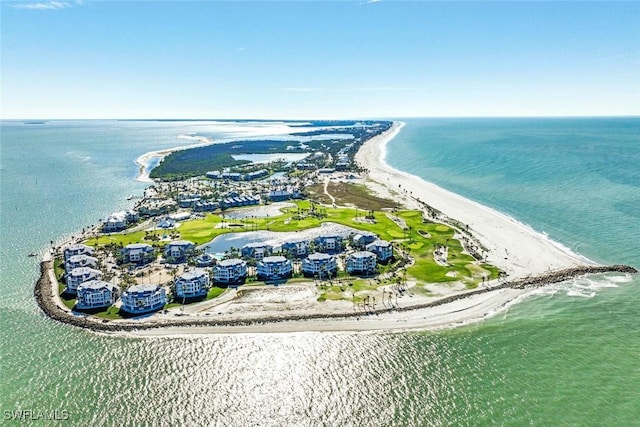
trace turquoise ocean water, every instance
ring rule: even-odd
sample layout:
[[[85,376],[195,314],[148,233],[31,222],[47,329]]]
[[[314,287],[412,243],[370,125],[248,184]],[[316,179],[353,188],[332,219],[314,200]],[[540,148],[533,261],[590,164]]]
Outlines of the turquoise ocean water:
[[[126,194],[140,195],[146,184],[136,181],[135,158],[148,151],[186,144],[176,136],[195,132],[223,138],[198,122],[69,121],[34,125],[2,121],[0,152],[0,322],[0,406],[3,419],[10,410],[67,411],[72,425],[467,425],[636,425],[640,415],[640,277],[609,275],[581,279],[542,290],[485,321],[441,332],[249,334],[140,339],[99,336],[49,321],[39,311],[31,295],[38,272],[38,260],[26,254],[43,251],[51,241],[76,232],[114,210],[130,206]],[[625,263],[640,267],[640,118],[592,119],[411,119],[388,147],[388,163],[507,213],[590,258],[607,263]],[[20,424],[49,425],[37,420]]]

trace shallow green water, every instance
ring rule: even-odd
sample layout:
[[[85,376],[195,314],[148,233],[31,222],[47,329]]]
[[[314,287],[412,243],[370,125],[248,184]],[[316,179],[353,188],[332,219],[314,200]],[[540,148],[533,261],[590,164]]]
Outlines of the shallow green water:
[[[30,295],[37,275],[37,259],[25,256],[114,210],[128,205],[125,194],[140,194],[144,185],[133,180],[136,170],[133,159],[148,150],[182,144],[175,136],[194,130],[190,123],[116,122],[75,122],[31,127],[3,123],[1,147],[1,288],[0,405],[3,410],[67,411],[73,425],[475,425],[636,425],[640,410],[640,318],[638,314],[640,279],[621,275],[608,275],[568,282],[541,291],[481,323],[439,332],[250,334],[140,339],[98,336],[49,321],[39,311]],[[406,162],[406,170],[416,173],[423,164],[423,176],[503,210],[594,259],[640,265],[637,215],[640,198],[637,118],[626,122],[608,121],[605,126],[587,122],[593,144],[590,158],[600,160],[614,152],[614,173],[581,165],[580,156],[582,137],[572,123],[476,121],[444,123],[441,134],[461,132],[458,142],[439,143],[431,147],[434,121],[410,121],[389,148],[390,161],[398,166],[394,152],[413,150],[415,163]],[[518,140],[531,136],[525,148],[504,150],[500,164],[514,164],[512,172],[478,161],[488,149],[482,145],[499,139],[506,132]],[[526,172],[537,174],[528,183],[535,191],[516,191]],[[497,136],[462,145],[464,141],[490,131]],[[503,192],[487,191],[485,186],[512,182]],[[585,190],[600,202],[585,210]],[[571,171],[560,171],[564,158],[571,158]],[[555,143],[561,139],[564,149],[556,151]],[[547,145],[549,150],[535,149],[535,144]],[[594,208],[602,215],[586,215]],[[24,424],[49,424],[28,420]]]

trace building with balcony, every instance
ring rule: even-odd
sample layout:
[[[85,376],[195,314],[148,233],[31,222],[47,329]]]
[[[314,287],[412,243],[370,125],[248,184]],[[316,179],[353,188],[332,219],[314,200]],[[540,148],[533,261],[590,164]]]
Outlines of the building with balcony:
[[[81,283],[77,288],[77,300],[75,308],[79,310],[89,310],[93,309],[106,308],[112,305],[117,301],[119,294],[119,288],[114,284],[100,280],[92,280]]]
[[[267,281],[272,280],[279,280],[288,278],[292,276],[293,268],[291,261],[283,256],[270,256],[268,257],[264,257],[257,265],[257,273],[258,279]]]
[[[352,254],[348,256],[346,264],[346,270],[349,274],[360,275],[370,275],[375,273],[376,265],[376,254],[372,252],[366,251],[360,251]]]
[[[164,288],[154,284],[133,285],[123,292],[121,299],[122,301],[120,310],[127,313],[136,315],[149,313],[163,308],[166,303],[166,292]]]
[[[230,286],[243,284],[245,282],[247,275],[247,265],[245,261],[240,259],[235,258],[233,259],[228,259],[220,261],[214,266],[213,274],[213,279],[216,284],[223,286]]]
[[[312,253],[302,261],[302,271],[305,276],[310,277],[316,277],[321,278],[332,277],[336,275],[338,268],[337,261],[335,256],[323,253]]]
[[[182,274],[175,279],[175,294],[178,299],[187,298],[196,298],[206,296],[207,292],[209,291],[210,285],[209,273],[203,269],[198,268],[193,270],[187,271]]]

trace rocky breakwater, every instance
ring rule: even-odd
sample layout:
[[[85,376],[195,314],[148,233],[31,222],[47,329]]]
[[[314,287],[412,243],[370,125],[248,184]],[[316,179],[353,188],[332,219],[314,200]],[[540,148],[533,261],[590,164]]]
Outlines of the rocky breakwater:
[[[267,316],[257,319],[220,320],[199,318],[161,319],[145,321],[117,320],[113,321],[87,316],[81,316],[75,315],[56,304],[56,297],[53,292],[54,287],[52,281],[53,261],[44,260],[40,265],[41,274],[35,286],[34,293],[36,300],[43,312],[51,318],[60,322],[99,332],[111,332],[141,330],[167,327],[206,326],[220,327],[258,325],[265,325],[271,323],[291,321],[356,318],[368,314],[379,314],[397,311],[408,311],[428,308],[442,305],[472,296],[493,291],[499,289],[527,289],[541,287],[583,276],[594,274],[613,273],[638,274],[635,268],[624,265],[602,266],[585,266],[554,271],[537,276],[502,282],[496,286],[481,288],[442,298],[423,304],[409,305],[405,307],[377,309],[370,310],[366,313],[349,312],[334,314],[313,313],[296,315]]]

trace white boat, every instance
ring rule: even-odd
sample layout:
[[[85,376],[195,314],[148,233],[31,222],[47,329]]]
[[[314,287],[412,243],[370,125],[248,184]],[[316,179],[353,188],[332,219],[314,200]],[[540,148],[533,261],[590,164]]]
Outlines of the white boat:
[[[131,194],[127,196],[127,200],[130,200],[134,197],[133,194]]]

